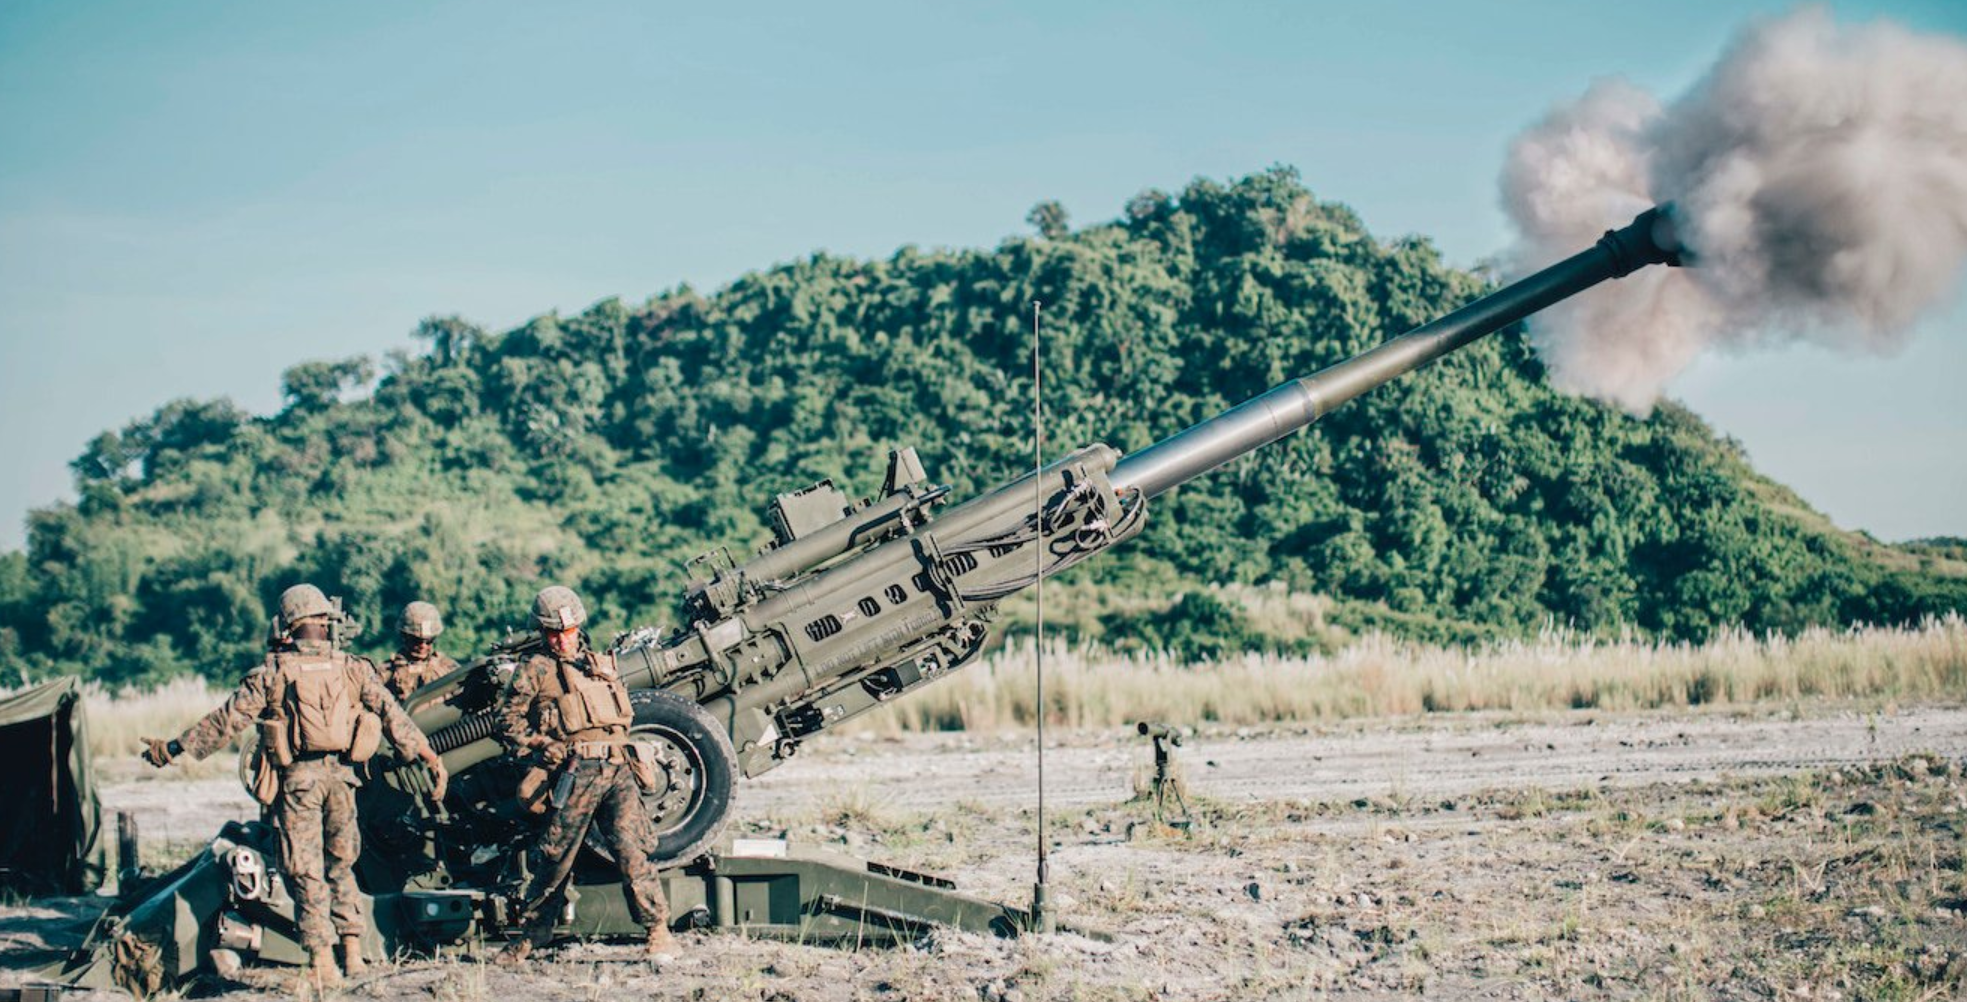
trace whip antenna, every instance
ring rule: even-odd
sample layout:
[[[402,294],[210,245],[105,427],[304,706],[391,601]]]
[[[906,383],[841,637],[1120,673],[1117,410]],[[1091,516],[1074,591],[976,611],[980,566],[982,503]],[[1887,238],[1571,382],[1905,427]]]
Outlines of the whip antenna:
[[[1048,892],[1049,867],[1047,851],[1045,801],[1045,710],[1043,665],[1045,649],[1043,590],[1046,551],[1044,529],[1044,478],[1040,475],[1043,468],[1044,424],[1042,401],[1042,333],[1041,318],[1042,302],[1035,299],[1032,303],[1033,443],[1034,514],[1036,527],[1034,596],[1035,600],[1035,690],[1037,741],[1037,836],[1036,881],[1033,888],[1031,917],[1033,929],[1038,932],[1054,932],[1055,921],[1049,907]]]

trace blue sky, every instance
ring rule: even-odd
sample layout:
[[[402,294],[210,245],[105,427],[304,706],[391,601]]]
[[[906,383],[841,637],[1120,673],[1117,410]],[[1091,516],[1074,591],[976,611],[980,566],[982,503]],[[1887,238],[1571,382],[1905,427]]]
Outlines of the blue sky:
[[[1080,223],[1114,217],[1136,191],[1293,164],[1319,196],[1352,204],[1379,235],[1428,234],[1455,263],[1474,263],[1507,243],[1494,180],[1510,136],[1599,76],[1621,75],[1669,97],[1692,81],[1744,19],[1785,9],[1778,3],[1244,4],[1119,3],[666,5],[651,3],[83,4],[13,0],[0,6],[0,456],[0,548],[21,546],[24,511],[70,495],[66,464],[89,438],[178,397],[228,396],[256,412],[275,407],[279,372],[296,361],[404,348],[419,317],[454,312],[499,329],[546,310],[577,311],[609,295],[635,301],[683,281],[713,289],[745,271],[819,251],[884,257],[900,246],[989,246],[1018,231],[1031,204],[1058,198]],[[1967,532],[1967,310],[1955,306],[1895,359],[1847,358],[1811,348],[1704,363],[1673,391],[1840,523],[1892,539]],[[1837,3],[1841,20],[1891,17],[1919,30],[1967,35],[1967,3]]]

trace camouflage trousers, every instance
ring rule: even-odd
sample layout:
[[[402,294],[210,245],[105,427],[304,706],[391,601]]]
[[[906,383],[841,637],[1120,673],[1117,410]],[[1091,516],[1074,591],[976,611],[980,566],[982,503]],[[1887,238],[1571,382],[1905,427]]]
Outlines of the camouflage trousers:
[[[573,778],[565,802],[554,810],[529,859],[532,876],[523,897],[519,920],[528,938],[538,946],[548,943],[558,916],[560,899],[590,827],[596,825],[619,869],[624,894],[631,917],[648,930],[667,925],[667,904],[653,863],[647,858],[655,839],[638,787],[627,764],[591,759],[575,759],[565,767]]]
[[[361,848],[350,770],[333,758],[298,762],[284,771],[277,808],[282,870],[294,899],[302,946],[311,953],[331,950],[337,936],[359,936],[365,931],[362,896],[352,870]]]

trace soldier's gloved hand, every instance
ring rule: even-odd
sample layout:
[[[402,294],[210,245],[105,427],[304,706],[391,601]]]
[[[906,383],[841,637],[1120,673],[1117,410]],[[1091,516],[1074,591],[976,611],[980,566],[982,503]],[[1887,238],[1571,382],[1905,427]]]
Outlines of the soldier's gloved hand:
[[[442,805],[447,792],[449,775],[440,755],[427,745],[418,756],[433,776],[433,786],[429,797],[433,804]]]
[[[550,742],[540,747],[540,757],[544,765],[549,769],[557,767],[564,762],[568,754],[567,746],[561,742]]]
[[[170,764],[182,751],[182,745],[175,739],[140,738],[145,747],[141,754],[142,759],[153,766],[161,768]]]

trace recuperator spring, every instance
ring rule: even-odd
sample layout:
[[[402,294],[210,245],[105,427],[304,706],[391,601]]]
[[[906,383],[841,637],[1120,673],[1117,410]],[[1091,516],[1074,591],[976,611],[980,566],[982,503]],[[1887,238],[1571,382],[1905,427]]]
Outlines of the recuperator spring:
[[[428,739],[432,747],[441,754],[474,742],[492,735],[497,725],[496,713],[488,710],[467,715],[455,723],[431,733]]]

